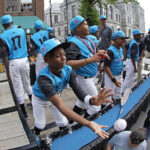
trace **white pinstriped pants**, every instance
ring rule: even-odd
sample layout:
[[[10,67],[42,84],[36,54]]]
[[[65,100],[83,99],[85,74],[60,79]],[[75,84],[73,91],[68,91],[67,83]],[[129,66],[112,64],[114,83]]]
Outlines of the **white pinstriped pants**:
[[[24,102],[24,89],[28,95],[31,95],[32,93],[32,89],[30,83],[30,77],[29,73],[30,71],[28,58],[26,57],[24,58],[12,60],[9,60],[9,71],[10,75],[13,85],[17,99],[19,104],[23,104]]]
[[[93,96],[97,96],[98,94],[97,87],[96,89],[95,82],[95,77],[91,78],[84,79],[86,78],[77,75],[77,81],[81,88],[89,95]],[[96,114],[101,108],[101,106],[97,106],[85,104],[85,103],[78,99],[77,100],[76,105],[80,108],[86,107],[88,114],[91,115]]]
[[[42,100],[38,97],[33,94],[32,99],[33,113],[35,120],[35,126],[40,129],[43,130],[46,125],[46,108],[49,107],[52,112],[55,119],[56,123],[59,127],[63,127],[67,126],[68,122],[67,118],[49,101]]]
[[[125,71],[126,69],[126,75],[125,79],[123,83],[122,89],[122,93],[124,93],[124,92],[127,88],[131,89],[132,88],[134,84],[134,80],[136,79],[136,74],[138,74],[134,72],[134,67],[131,59],[127,59],[126,62],[126,66]],[[135,62],[136,66],[137,68],[137,62]]]

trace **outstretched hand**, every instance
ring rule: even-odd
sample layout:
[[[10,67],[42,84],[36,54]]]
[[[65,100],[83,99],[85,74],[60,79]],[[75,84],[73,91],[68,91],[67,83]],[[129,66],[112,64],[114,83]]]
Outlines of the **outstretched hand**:
[[[103,139],[108,138],[109,137],[109,133],[108,133],[101,129],[104,128],[108,128],[108,126],[106,126],[100,125],[92,121],[90,121],[88,127],[96,133],[97,135]]]
[[[92,99],[92,104],[95,105],[99,106],[100,105],[104,103],[113,103],[113,101],[112,100],[108,100],[107,98],[113,96],[114,94],[115,93],[110,93],[110,94],[108,93],[112,91],[112,89],[106,90],[105,89],[107,88],[103,88],[99,93],[97,96],[93,96]]]

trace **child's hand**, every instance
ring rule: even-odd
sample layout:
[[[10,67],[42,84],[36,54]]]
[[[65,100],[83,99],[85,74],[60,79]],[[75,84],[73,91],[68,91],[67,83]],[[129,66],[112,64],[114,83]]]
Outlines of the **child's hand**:
[[[109,133],[108,133],[101,129],[104,128],[108,128],[108,126],[103,126],[96,123],[92,121],[90,121],[88,127],[92,130],[100,137],[103,139],[108,138],[109,137]]]

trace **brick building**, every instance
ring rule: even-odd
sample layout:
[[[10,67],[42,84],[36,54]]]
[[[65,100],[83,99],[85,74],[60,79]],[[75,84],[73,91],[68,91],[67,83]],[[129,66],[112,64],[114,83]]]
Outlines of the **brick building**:
[[[13,21],[15,25],[20,26],[24,29],[26,33],[31,35],[32,34],[35,32],[34,25],[35,21],[41,19],[39,20],[44,21],[44,0],[0,0],[0,17],[1,17],[6,14],[9,14],[13,16]],[[1,22],[0,24],[0,33],[3,32],[4,28],[3,29]],[[43,22],[43,26],[44,30],[48,25],[47,24]]]
[[[44,0],[1,0],[0,11],[0,17],[6,14],[11,14],[13,16],[36,16],[40,18],[42,20],[44,20]]]

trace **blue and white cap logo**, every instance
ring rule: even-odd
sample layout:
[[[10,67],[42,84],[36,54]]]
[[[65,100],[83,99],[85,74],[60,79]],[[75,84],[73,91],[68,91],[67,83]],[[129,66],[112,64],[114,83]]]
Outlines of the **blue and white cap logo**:
[[[55,37],[54,42],[58,45],[62,43],[57,39]]]

